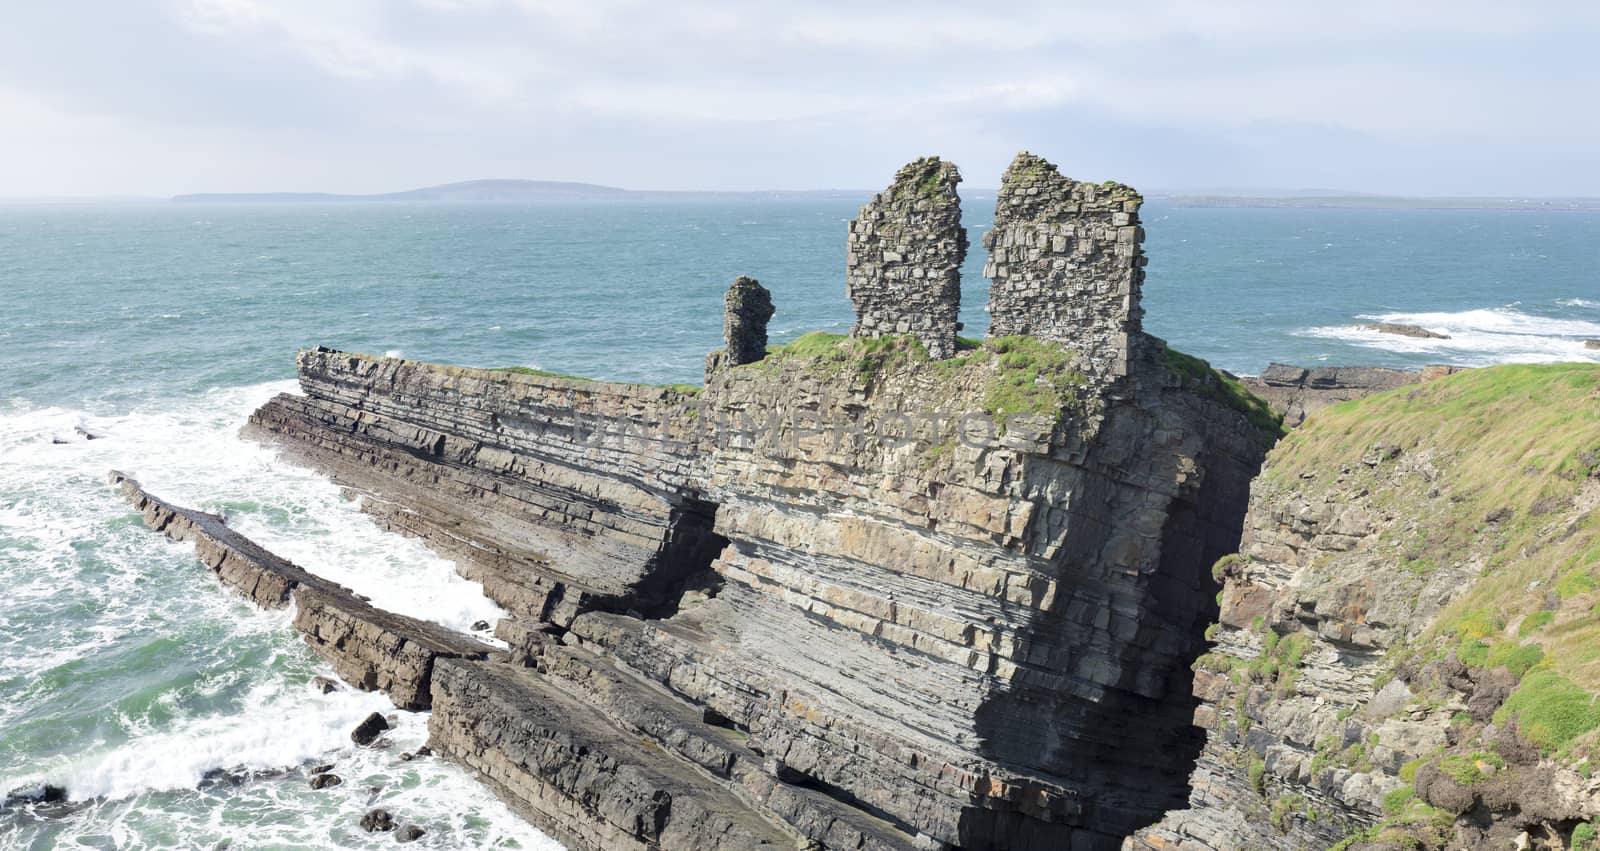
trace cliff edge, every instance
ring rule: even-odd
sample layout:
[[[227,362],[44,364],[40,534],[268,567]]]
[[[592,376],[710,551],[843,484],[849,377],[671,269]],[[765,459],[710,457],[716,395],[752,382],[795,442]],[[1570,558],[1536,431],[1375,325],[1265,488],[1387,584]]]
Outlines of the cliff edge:
[[[1110,849],[1187,798],[1187,774],[1203,743],[1193,725],[1192,664],[1217,609],[1209,566],[1238,547],[1249,483],[1279,432],[1279,418],[1236,383],[1141,332],[1139,196],[1126,186],[1075,182],[1026,153],[1005,174],[993,240],[996,335],[981,341],[954,336],[961,232],[954,167],[931,158],[914,163],[851,224],[849,281],[859,320],[851,336],[812,334],[759,356],[771,307],[760,284],[743,278],[729,298],[728,351],[710,356],[703,389],[608,384],[521,370],[470,369],[317,349],[299,354],[300,395],[280,395],[253,415],[245,431],[344,483],[382,524],[428,541],[513,615],[496,628],[511,649],[509,660],[439,659],[432,682],[432,747],[467,766],[541,827],[575,848],[725,848]]]
[[[1209,732],[1194,776],[1189,804],[1128,842],[1129,849],[1594,849],[1600,817],[1600,778],[1592,777],[1600,752],[1600,669],[1595,665],[1600,608],[1600,369],[1591,365],[1516,365],[1473,370],[1324,409],[1276,446],[1253,486],[1241,550],[1217,562],[1216,574],[1224,583],[1219,621],[1208,632],[1212,647],[1195,665],[1196,723]]]

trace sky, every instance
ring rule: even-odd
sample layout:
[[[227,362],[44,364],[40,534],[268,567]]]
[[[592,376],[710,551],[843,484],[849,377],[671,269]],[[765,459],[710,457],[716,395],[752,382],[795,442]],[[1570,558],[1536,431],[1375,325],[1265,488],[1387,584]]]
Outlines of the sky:
[[[43,197],[262,191],[381,192],[476,178],[575,180],[639,189],[872,189],[886,184],[897,166],[933,153],[957,162],[969,187],[992,187],[1015,152],[1031,149],[1077,179],[1118,179],[1148,191],[1326,189],[1407,195],[1600,196],[1600,3],[1433,0],[1052,2],[579,0],[15,0],[0,25],[0,197]]]

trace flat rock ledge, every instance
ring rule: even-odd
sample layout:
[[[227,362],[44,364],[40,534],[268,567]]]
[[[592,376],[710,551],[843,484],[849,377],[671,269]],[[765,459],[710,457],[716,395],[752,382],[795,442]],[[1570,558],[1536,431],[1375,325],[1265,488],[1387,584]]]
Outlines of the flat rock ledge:
[[[266,608],[281,608],[293,601],[296,607],[295,627],[318,655],[329,662],[344,680],[362,690],[378,690],[388,694],[398,707],[414,711],[431,707],[431,681],[436,661],[441,658],[486,659],[495,651],[491,646],[440,626],[372,607],[349,589],[318,576],[274,554],[228,527],[220,516],[172,505],[148,493],[138,482],[122,472],[112,471],[108,478],[142,515],[147,526],[175,541],[192,543],[201,561],[214,572],[224,585]]]

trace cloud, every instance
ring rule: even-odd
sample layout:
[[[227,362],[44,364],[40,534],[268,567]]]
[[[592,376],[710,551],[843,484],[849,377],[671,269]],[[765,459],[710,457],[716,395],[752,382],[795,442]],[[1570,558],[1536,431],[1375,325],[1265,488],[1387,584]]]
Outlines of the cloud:
[[[1585,3],[1507,4],[1476,0],[1318,4],[1157,0],[1137,6],[1016,0],[1002,8],[948,0],[915,3],[591,0],[63,0],[20,6],[0,38],[0,90],[49,113],[6,144],[14,156],[50,159],[41,127],[96,127],[101,146],[73,145],[88,160],[134,165],[105,191],[171,179],[169,190],[275,188],[328,174],[327,190],[393,188],[445,177],[508,176],[579,177],[643,187],[875,186],[894,163],[933,149],[954,156],[978,186],[1018,148],[1033,147],[1085,175],[1215,186],[1260,178],[1356,188],[1477,192],[1493,185],[1529,192],[1600,191],[1600,173],[1584,150],[1600,145],[1600,120],[1581,108],[1600,81],[1589,55],[1600,24],[1600,8]],[[67,179],[17,165],[0,164],[5,191]],[[1537,162],[1486,172],[1482,165],[1517,149],[1543,151]],[[163,157],[163,139],[194,161]],[[1440,169],[1465,163],[1474,168],[1453,178]]]

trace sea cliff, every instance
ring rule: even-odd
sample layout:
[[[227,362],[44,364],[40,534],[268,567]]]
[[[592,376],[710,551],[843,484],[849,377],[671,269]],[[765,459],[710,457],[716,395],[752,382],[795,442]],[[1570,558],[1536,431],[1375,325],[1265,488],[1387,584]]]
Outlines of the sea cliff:
[[[729,295],[728,349],[711,357],[702,389],[614,385],[523,370],[467,369],[317,349],[299,355],[301,394],[279,396],[252,416],[245,432],[341,481],[384,525],[425,539],[513,614],[496,631],[511,648],[508,661],[441,659],[433,683],[433,748],[469,767],[541,827],[577,848],[739,848],[799,842],[830,848],[1110,848],[1187,797],[1186,773],[1202,743],[1192,726],[1191,665],[1216,610],[1209,565],[1237,547],[1249,482],[1278,433],[1277,417],[1235,383],[1140,331],[1140,197],[1126,186],[1076,183],[1026,154],[1006,174],[991,240],[995,322],[1016,332],[976,342],[955,336],[951,258],[964,251],[952,165],[915,162],[851,224],[851,280],[859,321],[851,337],[808,336],[759,357],[767,317],[749,280]]]
[[[1592,778],[1600,734],[1595,658],[1600,549],[1600,367],[1546,364],[1473,370],[1324,409],[1277,446],[1252,488],[1242,547],[1214,568],[1223,585],[1219,622],[1207,631],[1213,647],[1195,665],[1196,721],[1209,735],[1193,776],[1190,803],[1128,842],[1129,849],[1294,849],[1595,848],[1600,782]]]

